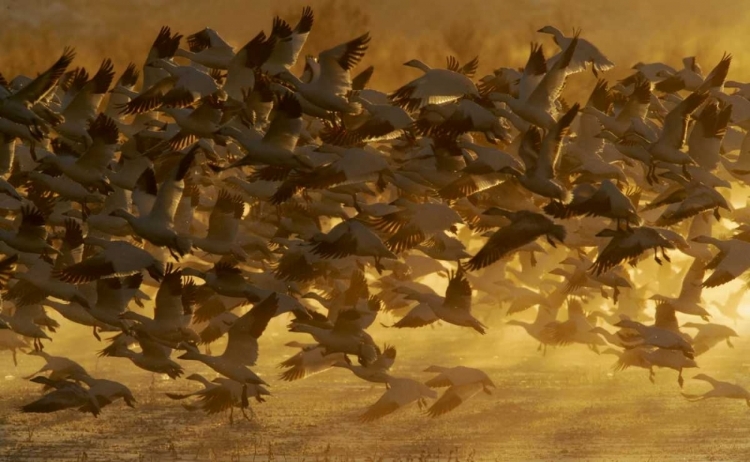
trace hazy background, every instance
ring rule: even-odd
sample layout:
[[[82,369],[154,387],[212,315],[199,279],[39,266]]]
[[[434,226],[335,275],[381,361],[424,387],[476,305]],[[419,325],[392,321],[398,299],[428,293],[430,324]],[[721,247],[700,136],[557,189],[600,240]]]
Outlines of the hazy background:
[[[637,61],[665,61],[679,67],[681,57],[696,55],[707,72],[726,50],[734,55],[731,78],[749,77],[745,47],[749,27],[750,2],[690,0],[465,0],[457,1],[435,0],[308,0],[222,0],[211,2],[195,0],[0,0],[3,22],[0,71],[9,78],[20,72],[32,74],[49,65],[66,45],[74,46],[79,52],[76,64],[95,69],[104,57],[113,59],[117,70],[122,70],[131,60],[141,64],[160,26],[168,25],[185,36],[207,26],[215,29],[233,45],[241,46],[262,29],[269,33],[273,15],[279,14],[294,26],[304,5],[312,5],[315,13],[315,24],[303,53],[313,54],[370,30],[373,40],[361,66],[375,64],[374,86],[387,90],[394,89],[417,71],[401,66],[408,59],[418,58],[432,65],[442,65],[448,53],[464,60],[480,55],[480,74],[501,66],[523,66],[530,41],[543,41],[548,57],[557,50],[550,36],[536,33],[543,25],[552,24],[569,34],[573,28],[582,28],[584,37],[595,43],[618,66],[607,77],[623,77]],[[588,76],[578,76],[570,87],[588,86]]]

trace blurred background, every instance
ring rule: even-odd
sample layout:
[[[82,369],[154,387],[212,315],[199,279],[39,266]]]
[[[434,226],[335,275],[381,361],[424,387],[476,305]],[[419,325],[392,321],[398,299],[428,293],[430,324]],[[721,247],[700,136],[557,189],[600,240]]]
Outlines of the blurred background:
[[[734,55],[730,79],[750,78],[745,48],[750,11],[750,2],[690,0],[460,0],[378,0],[222,0],[211,2],[194,0],[0,0],[3,20],[2,49],[0,56],[0,72],[9,78],[19,73],[33,75],[53,62],[65,46],[74,46],[78,52],[76,64],[95,69],[104,58],[111,58],[120,71],[131,61],[141,64],[160,27],[166,25],[186,36],[207,26],[216,30],[233,45],[242,46],[261,30],[270,32],[273,15],[279,15],[292,24],[296,22],[304,5],[311,5],[315,13],[315,24],[303,53],[312,55],[370,30],[373,40],[360,68],[373,64],[377,68],[371,85],[383,90],[392,90],[415,75],[415,70],[401,65],[408,60],[418,58],[433,66],[444,65],[446,54],[452,54],[464,61],[480,55],[480,76],[500,66],[524,66],[530,41],[542,41],[548,57],[558,51],[550,36],[535,31],[550,23],[569,35],[576,28],[582,28],[582,36],[595,43],[618,67],[605,76],[610,80],[628,75],[632,65],[639,61],[663,61],[679,68],[681,58],[695,55],[706,71],[715,65],[725,51]],[[568,98],[583,99],[587,94],[578,94],[577,87],[591,88],[594,76],[577,76],[569,86]]]

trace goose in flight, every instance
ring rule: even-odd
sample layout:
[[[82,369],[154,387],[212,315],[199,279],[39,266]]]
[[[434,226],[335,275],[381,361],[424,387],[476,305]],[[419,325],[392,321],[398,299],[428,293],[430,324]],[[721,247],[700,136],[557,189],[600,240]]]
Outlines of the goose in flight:
[[[717,287],[725,284],[740,276],[750,268],[750,263],[741,256],[750,250],[750,243],[743,240],[737,239],[722,240],[709,236],[698,236],[692,240],[699,243],[711,244],[719,249],[719,253],[706,265],[705,269],[713,271],[709,277],[702,283],[702,287],[709,288]]]
[[[624,261],[634,264],[644,252],[653,249],[656,263],[662,264],[657,253],[661,250],[663,259],[669,262],[670,258],[666,254],[664,249],[674,249],[675,245],[665,233],[663,229],[643,226],[637,228],[623,229],[605,229],[596,234],[597,237],[611,237],[610,241],[600,252],[591,269],[595,275],[599,275],[615,267]]]
[[[437,399],[438,395],[436,391],[431,389],[427,386],[413,379],[405,378],[390,377],[387,382],[388,388],[378,401],[369,407],[367,411],[360,416],[360,421],[364,423],[371,422],[386,416],[414,402],[418,403],[420,409],[427,408],[426,399]]]
[[[377,359],[368,363],[363,361],[357,365],[352,364],[351,360],[345,355],[343,360],[335,362],[334,367],[340,367],[348,369],[358,377],[366,381],[376,383],[387,383],[391,377],[388,372],[395,361],[396,355],[396,351],[395,347],[386,345],[382,350],[377,349]]]
[[[189,50],[178,48],[175,52],[175,56],[181,57],[189,59],[193,62],[212,69],[219,69],[226,70],[235,54],[232,46],[228,43],[213,29],[207,27],[199,31],[188,36],[187,39]]]
[[[734,348],[731,338],[739,336],[735,330],[723,325],[714,323],[705,323],[687,322],[682,325],[683,328],[687,328],[697,329],[697,334],[692,338],[692,343],[695,350],[696,356],[703,354],[723,341],[731,348]]]
[[[404,64],[407,66],[416,68],[422,71],[423,75],[404,85],[387,96],[392,104],[411,112],[421,109],[430,104],[440,105],[452,102],[466,96],[480,97],[479,91],[471,79],[462,73],[448,69],[431,68],[420,60],[414,59]]]
[[[606,72],[614,67],[614,63],[609,60],[598,48],[588,41],[579,37],[580,31],[576,32],[574,37],[565,37],[561,31],[553,26],[549,25],[538,30],[537,32],[544,33],[552,35],[555,42],[562,50],[566,50],[574,39],[578,37],[578,42],[568,67],[568,73],[575,73],[585,71],[587,65],[591,64],[593,74],[598,77],[599,72]],[[561,53],[550,58],[548,62],[548,66],[552,67],[557,60],[561,59]]]
[[[75,53],[73,49],[66,48],[61,56],[52,66],[22,88],[14,93],[4,90],[4,94],[0,94],[0,116],[22,125],[30,127],[33,133],[41,135],[48,130],[46,121],[34,112],[31,107],[44,98],[56,85],[74,59]]]
[[[499,260],[513,251],[534,241],[539,237],[545,236],[550,245],[556,248],[555,239],[560,243],[564,242],[566,235],[565,227],[557,224],[543,215],[533,212],[523,210],[516,212],[498,211],[510,220],[510,224],[495,232],[476,255],[471,258],[464,266],[469,271],[477,270],[488,266]]]
[[[647,326],[639,322],[627,319],[624,319],[614,325],[618,327],[632,329],[637,332],[643,345],[648,345],[667,350],[673,350],[680,351],[686,358],[693,359],[694,354],[694,350],[688,341],[680,335],[670,330],[654,326]]]
[[[341,362],[347,361],[345,353],[335,353],[325,354],[325,348],[318,344],[305,344],[294,341],[286,344],[286,346],[300,349],[299,352],[279,364],[279,368],[285,368],[286,370],[280,374],[279,378],[284,381],[295,381],[323,372],[332,368]]]
[[[281,18],[275,16],[271,34],[276,40],[270,55],[260,67],[260,70],[271,75],[277,75],[289,70],[294,66],[314,24],[314,14],[312,8],[307,5],[303,10],[300,18],[294,28]]]
[[[153,204],[148,212],[142,212],[138,217],[123,209],[117,209],[110,214],[124,219],[129,223],[134,233],[155,245],[167,247],[174,258],[178,259],[191,251],[192,243],[189,237],[178,235],[172,226],[175,212],[184,188],[184,180],[190,169],[195,157],[195,151],[191,151],[182,157],[177,166],[171,170],[167,181],[157,186],[156,177],[153,169],[146,169],[138,181],[137,192],[149,197]]]
[[[200,361],[220,374],[241,384],[267,385],[268,384],[246,366],[255,365],[258,355],[258,340],[267,327],[269,321],[276,313],[278,306],[278,297],[274,293],[256,305],[244,315],[237,319],[229,330],[227,347],[221,356],[212,356],[200,353],[195,346],[188,344],[182,344],[186,351],[177,359]]]
[[[433,365],[423,371],[439,374],[425,383],[429,388],[447,388],[440,398],[428,408],[427,413],[430,417],[435,418],[451,411],[463,403],[482,392],[489,395],[493,393],[489,388],[497,388],[491,379],[482,370],[461,366],[451,367],[451,368]]]
[[[496,92],[489,95],[492,100],[506,103],[512,111],[525,120],[544,129],[550,129],[555,125],[557,118],[557,103],[565,83],[566,78],[569,72],[569,67],[578,43],[577,35],[570,42],[554,65],[549,68],[539,82],[528,95],[525,100],[515,98],[510,95]],[[535,51],[532,44],[532,57]]]
[[[45,377],[35,377],[30,381],[38,383],[55,389],[42,397],[32,402],[21,407],[21,411],[25,413],[47,413],[56,412],[62,410],[75,408],[85,412],[89,412],[96,418],[101,411],[97,398],[87,389],[75,382],[64,380],[52,380]]]
[[[317,72],[313,72],[310,82],[304,82],[292,74],[287,70],[279,74],[278,77],[292,84],[304,99],[325,110],[344,113],[354,113],[359,112],[359,105],[351,103],[346,96],[352,89],[350,71],[360,62],[368,48],[370,40],[369,32],[345,43],[324,51],[320,53],[317,59]]]
[[[658,304],[667,306],[675,311],[691,315],[699,316],[706,322],[710,316],[706,309],[701,306],[701,298],[703,278],[705,273],[705,264],[696,258],[689,268],[683,280],[681,289],[678,298],[673,298],[658,294],[652,297]]]
[[[426,326],[440,320],[458,326],[469,327],[481,334],[485,334],[486,327],[471,314],[471,303],[472,291],[471,286],[463,271],[459,268],[457,272],[452,272],[444,298],[433,291],[429,293],[421,293],[404,286],[396,290],[406,294],[408,299],[416,301],[420,303],[414,307],[401,319],[391,326],[397,328],[413,328]]]
[[[199,382],[205,387],[200,390],[186,394],[166,393],[170,399],[179,400],[190,398],[198,398],[190,404],[183,404],[184,408],[190,411],[201,410],[208,415],[212,415],[229,410],[229,417],[230,425],[234,423],[233,416],[234,408],[239,407],[245,419],[251,421],[244,410],[249,408],[248,397],[254,397],[257,402],[265,402],[263,396],[271,395],[269,391],[260,385],[244,385],[233,380],[222,377],[218,377],[210,381],[199,374],[192,374],[185,379]]]
[[[750,406],[750,392],[743,387],[739,385],[714,379],[706,374],[697,374],[693,379],[707,382],[712,386],[711,390],[702,394],[693,394],[681,393],[687,400],[693,402],[711,398],[718,398],[741,399],[745,400],[747,405]]]
[[[519,150],[519,154],[526,168],[524,175],[518,178],[523,187],[536,194],[564,203],[569,203],[572,198],[569,191],[556,179],[557,168],[563,140],[568,134],[572,123],[579,111],[579,105],[576,104],[552,126],[544,136],[537,127],[530,128],[523,136]]]

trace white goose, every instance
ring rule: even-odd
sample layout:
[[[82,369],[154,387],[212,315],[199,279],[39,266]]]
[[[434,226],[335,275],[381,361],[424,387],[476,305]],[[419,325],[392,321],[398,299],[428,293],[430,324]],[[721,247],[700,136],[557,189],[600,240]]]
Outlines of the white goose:
[[[466,96],[480,97],[479,91],[470,78],[459,72],[447,69],[431,68],[421,61],[414,59],[404,64],[407,66],[417,68],[425,74],[404,85],[389,95],[389,99],[393,104],[412,112],[431,104],[439,105],[452,102]]]
[[[430,366],[425,371],[439,374],[424,383],[429,387],[434,388],[448,387],[441,397],[428,409],[427,414],[431,417],[435,418],[453,410],[479,393],[492,394],[490,388],[497,388],[491,379],[482,370],[461,366],[452,367]]]
[[[420,303],[414,307],[401,319],[391,326],[397,328],[415,328],[429,325],[439,320],[458,326],[469,327],[481,334],[485,334],[486,327],[471,314],[471,303],[472,289],[463,271],[459,269],[459,271],[451,275],[444,298],[433,291],[429,293],[420,293],[412,290],[407,287],[402,287],[397,290],[407,294],[407,299],[414,300]]]
[[[437,399],[438,395],[436,392],[420,382],[407,378],[390,377],[387,382],[388,388],[384,395],[374,404],[370,406],[366,412],[359,417],[362,422],[370,422],[379,419],[396,411],[414,402],[418,403],[420,409],[427,407],[426,403],[426,399]]]
[[[702,394],[693,394],[681,393],[689,401],[693,402],[711,398],[718,398],[741,399],[745,400],[748,406],[750,406],[750,392],[742,386],[728,382],[720,381],[713,378],[705,374],[699,374],[693,377],[694,380],[701,380],[707,382],[712,386],[711,390]]]
[[[192,243],[188,237],[178,235],[172,227],[173,218],[184,188],[184,179],[190,170],[195,154],[194,150],[183,156],[178,165],[170,171],[168,179],[159,186],[158,192],[154,170],[150,169],[145,170],[138,182],[137,190],[149,197],[154,201],[148,213],[141,209],[141,214],[137,217],[123,209],[117,209],[111,214],[127,220],[135,233],[155,245],[167,247],[172,255],[176,258],[186,255],[192,249]]]
[[[326,354],[323,346],[316,344],[303,344],[297,341],[288,343],[285,345],[302,350],[279,364],[279,367],[287,369],[278,377],[284,381],[293,381],[298,380],[323,372],[332,368],[341,361],[345,361],[346,355],[341,352]]]
[[[579,40],[569,66],[569,73],[581,72],[585,70],[587,65],[591,63],[593,74],[597,77],[599,72],[605,72],[613,68],[614,64],[595,46],[591,42],[577,37],[580,32],[576,32],[575,37],[565,37],[561,31],[552,26],[548,25],[538,30],[537,32],[549,34],[553,36],[555,42],[563,51],[567,49],[575,38]],[[550,58],[548,65],[554,66],[554,64],[561,56],[562,52]]]
[[[302,14],[298,22],[293,29],[283,20],[277,17],[274,20],[272,35],[276,40],[270,55],[260,68],[262,72],[266,72],[271,75],[277,75],[289,70],[294,66],[312,28],[314,21],[314,14],[312,9],[308,6],[303,9]]]
[[[750,243],[742,240],[736,239],[722,240],[708,236],[700,236],[693,239],[693,241],[701,243],[710,244],[718,248],[720,251],[706,267],[706,269],[714,269],[712,273],[702,284],[703,287],[710,288],[717,287],[727,283],[738,277],[750,269],[750,261],[742,257],[750,251]]]
[[[318,57],[318,72],[314,72],[309,82],[302,81],[288,71],[282,72],[279,77],[293,84],[304,99],[323,109],[343,113],[354,113],[359,111],[359,105],[349,102],[346,94],[352,90],[351,83],[350,70],[360,62],[366,51],[370,40],[369,33],[364,34],[346,43],[321,52]]]
[[[549,129],[555,124],[557,112],[557,101],[563,89],[571,60],[578,44],[578,39],[576,35],[565,49],[561,56],[547,72],[539,83],[529,95],[526,100],[517,99],[508,94],[496,93],[489,94],[491,99],[507,104],[513,112],[529,122],[545,129]]]

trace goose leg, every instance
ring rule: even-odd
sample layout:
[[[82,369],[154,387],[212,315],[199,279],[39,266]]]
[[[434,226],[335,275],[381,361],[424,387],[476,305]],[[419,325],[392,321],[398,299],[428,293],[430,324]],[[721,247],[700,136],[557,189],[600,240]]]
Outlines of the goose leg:
[[[229,415],[229,419],[230,425],[232,425],[234,424],[233,415],[233,411],[234,407],[232,406],[231,405]]]
[[[18,367],[17,366],[17,352],[16,348],[11,348],[13,363],[14,361],[14,366]]]
[[[683,389],[684,378],[683,380],[682,373],[682,368],[680,368],[679,371],[678,379],[678,383],[681,389],[682,387]]]
[[[655,373],[653,369],[653,367],[652,365],[649,369],[649,380],[653,383],[651,384],[655,384]]]
[[[655,249],[655,256],[654,258],[657,264],[661,265],[662,263],[662,262],[658,255],[658,249]]]
[[[733,348],[734,348],[734,345],[732,343],[730,338],[728,337],[726,340],[726,342],[728,346],[728,347]]]
[[[664,260],[671,263],[671,258],[667,255],[666,250],[666,249],[662,247],[661,249]]]
[[[93,326],[93,334],[96,339],[100,342],[101,342],[101,339],[97,331],[97,327],[95,326]]]

